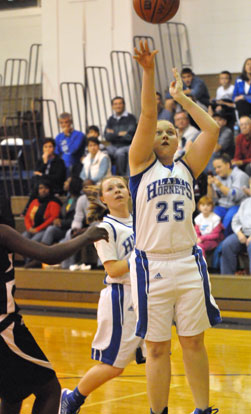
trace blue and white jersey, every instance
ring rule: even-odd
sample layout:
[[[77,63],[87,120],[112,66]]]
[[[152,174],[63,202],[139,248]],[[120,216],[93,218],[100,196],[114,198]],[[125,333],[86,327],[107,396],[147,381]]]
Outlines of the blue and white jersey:
[[[164,166],[157,158],[147,169],[134,176],[130,177],[130,187],[133,203],[133,224],[135,240],[135,247],[148,253],[161,253],[165,254],[178,252],[188,249],[196,244],[196,235],[192,221],[192,215],[195,208],[194,191],[194,178],[192,172],[182,159],[179,159],[170,166]]]
[[[101,240],[95,243],[98,255],[102,263],[112,260],[121,260],[129,258],[134,247],[134,243],[133,226],[132,217],[130,216],[127,218],[120,218],[110,215],[106,215],[103,219],[99,226],[104,228],[108,231],[109,237],[109,242],[104,241],[106,240]],[[130,274],[129,272],[121,276],[116,278],[112,278],[108,275],[106,276],[105,283],[109,284],[114,283],[130,284]]]

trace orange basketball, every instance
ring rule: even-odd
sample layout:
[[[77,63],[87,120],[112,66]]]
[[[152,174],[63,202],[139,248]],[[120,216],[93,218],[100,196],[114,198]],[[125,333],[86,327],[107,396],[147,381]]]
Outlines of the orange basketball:
[[[133,4],[135,11],[140,18],[147,22],[157,24],[166,22],[172,18],[176,13],[179,7],[180,0],[133,0]]]

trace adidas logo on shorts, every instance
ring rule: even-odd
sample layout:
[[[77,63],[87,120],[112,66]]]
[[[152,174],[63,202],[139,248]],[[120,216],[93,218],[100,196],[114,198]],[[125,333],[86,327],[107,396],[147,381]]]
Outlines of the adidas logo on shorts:
[[[133,305],[132,307],[131,305],[128,309],[128,311],[134,311]]]
[[[163,278],[160,273],[157,273],[154,277],[154,279],[163,279]]]

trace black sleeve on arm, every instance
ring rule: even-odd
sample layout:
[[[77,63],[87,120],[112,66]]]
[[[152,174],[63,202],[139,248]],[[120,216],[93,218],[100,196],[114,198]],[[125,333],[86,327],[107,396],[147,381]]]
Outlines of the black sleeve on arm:
[[[25,238],[15,230],[8,226],[4,225],[0,225],[0,245],[7,248],[11,252],[20,254],[24,256],[39,260],[39,261],[48,263],[49,264],[56,264],[64,260],[71,255],[76,252],[83,246],[87,245],[91,242],[88,237],[84,233],[77,237],[67,242],[61,243],[56,244],[52,246],[47,246],[31,240]]]

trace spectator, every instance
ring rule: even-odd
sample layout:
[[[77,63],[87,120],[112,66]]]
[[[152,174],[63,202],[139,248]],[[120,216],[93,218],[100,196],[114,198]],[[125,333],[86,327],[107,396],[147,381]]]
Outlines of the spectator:
[[[125,103],[124,98],[117,96],[112,99],[111,104],[112,102],[113,115],[108,119],[105,130],[104,134],[105,138],[110,144],[107,148],[108,153],[112,160],[112,164],[116,166],[116,174],[124,176],[129,175],[128,158],[128,153],[131,142],[135,132],[137,124],[135,116],[129,113],[125,109]]]
[[[83,192],[84,194],[79,197],[77,201],[75,213],[74,218],[71,225],[71,229],[67,231],[64,241],[69,240],[77,235],[82,233],[87,230],[88,226],[87,221],[87,215],[90,202],[89,198],[90,199],[97,197],[98,191],[98,187],[92,185],[92,182],[89,180],[85,180],[83,187]],[[60,267],[64,269],[77,270],[81,270],[89,268],[96,268],[98,259],[96,251],[94,244],[90,244],[82,249],[80,254],[75,254],[62,262]]]
[[[99,142],[98,138],[94,137],[87,138],[87,145],[88,153],[82,161],[82,169],[80,173],[80,178],[83,180],[89,179],[95,184],[99,183],[104,177],[111,175],[111,164],[109,156],[103,152],[99,148]]]
[[[96,125],[92,125],[88,127],[86,131],[86,136],[87,138],[94,137],[99,139],[100,135],[100,131],[98,127]]]
[[[210,101],[210,107],[211,105],[214,113],[214,111],[218,112],[222,110],[223,110],[227,111],[231,107],[232,111],[235,106],[233,102],[232,97],[234,89],[234,85],[231,83],[232,79],[232,74],[228,71],[222,71],[219,75],[219,85],[216,91],[216,97]]]
[[[236,142],[234,158],[232,162],[233,165],[237,165],[239,167],[243,170],[251,177],[251,119],[247,116],[242,116],[239,123],[241,132],[236,138]]]
[[[214,150],[213,155],[214,158],[224,153],[226,153],[232,158],[234,154],[234,147],[235,149],[233,131],[228,127],[227,126],[228,118],[227,114],[223,111],[219,111],[221,112],[214,112],[213,117],[219,126],[220,127],[220,131],[217,144],[216,145]]]
[[[232,99],[233,89],[234,91],[234,86],[231,82],[232,78],[230,71],[222,71],[219,75],[219,82],[220,86],[217,89],[216,94],[216,98],[210,100],[210,105],[208,111],[212,117],[215,112],[221,112],[226,115],[227,125],[229,127],[232,129],[236,121],[235,108],[235,104]]]
[[[213,212],[213,200],[206,196],[200,198],[198,205],[198,209],[200,213],[195,219],[195,230],[198,238],[197,243],[202,250],[205,257],[206,257],[206,252],[212,250],[222,241],[224,237],[223,232],[223,227],[221,223],[221,219],[218,215]]]
[[[82,188],[82,184],[83,184],[81,179],[77,177],[72,177],[69,186],[69,194],[61,207],[59,217],[55,218],[52,225],[48,226],[43,235],[41,242],[48,245],[51,245],[59,241],[64,238],[66,232],[71,226],[75,212],[76,204]]]
[[[242,187],[248,187],[249,181],[249,176],[237,167],[232,168],[230,156],[226,154],[221,155],[216,157],[213,162],[213,166],[217,175],[216,176],[208,175],[208,189],[207,194],[217,204],[214,209],[214,212],[221,217],[224,228],[224,235],[227,236],[232,232],[231,227],[232,216],[238,211],[240,202],[246,197]]]
[[[23,234],[24,237],[30,239],[37,241],[41,241],[47,227],[59,216],[61,204],[60,200],[53,196],[51,192],[50,185],[45,181],[38,184],[38,197],[32,200],[29,206],[25,215],[24,221],[26,230]],[[29,262],[27,259],[27,266]]]
[[[236,105],[236,108],[238,112],[239,118],[243,116],[251,116],[251,58],[247,58],[244,63],[240,77],[236,79],[233,93],[232,98]]]
[[[205,170],[206,173],[212,173],[213,167],[213,160],[224,153],[228,154],[230,157],[230,159],[232,159],[234,152],[234,140],[233,131],[229,128],[227,126],[227,115],[223,111],[219,112],[214,112],[213,117],[219,126],[220,127],[220,131],[218,139],[218,141],[215,147],[211,158]]]
[[[43,148],[43,152],[42,156],[38,161],[34,172],[34,176],[32,178],[33,188],[36,188],[38,183],[45,177],[47,178],[50,183],[52,187],[52,192],[62,194],[63,190],[63,184],[65,180],[66,174],[66,168],[64,162],[55,152],[55,140],[51,138],[44,139]]]
[[[174,116],[174,122],[177,132],[179,141],[178,143],[178,147],[177,151],[175,155],[176,158],[185,154],[188,150],[192,144],[192,143],[196,138],[199,135],[200,131],[196,128],[190,124],[190,122],[188,114],[186,111],[179,111],[181,112],[177,112]]]
[[[81,157],[84,153],[85,145],[85,135],[81,132],[74,129],[72,123],[72,118],[71,114],[67,113],[62,113],[59,118],[59,121],[62,132],[58,134],[55,140],[56,144],[55,153],[59,155],[63,160],[67,169],[67,175],[70,175],[71,170],[74,165],[79,161]]]
[[[157,109],[158,115],[157,113],[158,120],[166,120],[172,123],[173,123],[174,119],[173,118],[173,113],[169,110],[165,109],[164,106],[162,96],[160,92],[156,92]]]
[[[208,90],[205,82],[195,75],[190,68],[183,68],[181,72],[181,76],[183,81],[184,94],[191,97],[194,101],[205,109],[209,106],[209,99],[210,99]],[[165,107],[170,110],[173,106],[173,100],[169,92],[167,92],[166,97],[167,101]]]
[[[249,257],[249,274],[251,274],[251,197],[243,200],[237,213],[233,216],[232,224],[233,234],[229,235],[223,242],[222,246],[221,267],[221,274],[234,274],[237,270],[238,257],[239,253],[243,252],[247,252]]]

